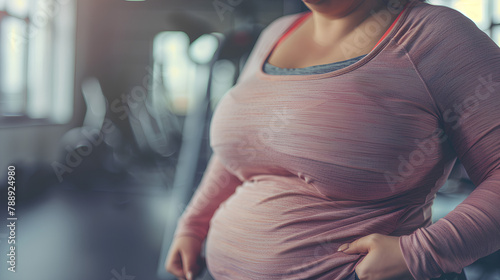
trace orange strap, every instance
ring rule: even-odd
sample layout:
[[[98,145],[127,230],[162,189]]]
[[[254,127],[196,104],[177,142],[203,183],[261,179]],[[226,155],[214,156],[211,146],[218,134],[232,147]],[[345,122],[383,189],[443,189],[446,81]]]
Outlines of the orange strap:
[[[287,37],[304,21],[310,16],[312,15],[312,12],[307,12],[309,13],[306,13],[300,18],[293,23],[293,24],[288,30],[278,41],[275,45],[275,47],[277,46]]]
[[[372,50],[379,45],[380,42],[384,40],[384,39],[391,31],[403,13],[407,6],[409,2],[407,3],[406,3],[403,9],[399,14],[398,16],[381,38],[377,43],[373,49]]]

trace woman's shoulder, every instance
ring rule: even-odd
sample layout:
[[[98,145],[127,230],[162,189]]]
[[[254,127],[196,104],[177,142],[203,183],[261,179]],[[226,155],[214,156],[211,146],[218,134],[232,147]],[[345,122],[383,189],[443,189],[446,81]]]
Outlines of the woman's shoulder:
[[[434,45],[443,45],[443,43],[452,43],[454,45],[473,40],[491,40],[483,31],[478,28],[474,22],[460,12],[449,7],[431,4],[418,1],[409,11],[405,19],[403,24],[394,39],[398,44],[407,46],[409,49],[413,46],[424,47],[424,46],[431,47]]]
[[[473,22],[460,12],[454,9],[447,6],[436,5],[424,2],[417,1],[417,2],[410,12],[409,18],[433,22],[440,22],[444,24],[452,24],[457,22],[455,21],[462,21]]]

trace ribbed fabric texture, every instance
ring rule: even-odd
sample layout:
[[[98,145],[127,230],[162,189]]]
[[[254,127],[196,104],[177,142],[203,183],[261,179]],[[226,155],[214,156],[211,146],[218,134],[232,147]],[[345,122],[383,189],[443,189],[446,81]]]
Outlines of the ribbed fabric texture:
[[[477,259],[500,249],[500,48],[461,13],[448,8],[411,1],[392,31],[373,51],[356,63],[337,71],[313,75],[269,75],[262,71],[265,61],[279,38],[300,15],[284,16],[268,26],[259,39],[237,83],[220,101],[213,116],[210,129],[210,143],[214,152],[198,189],[178,224],[176,235],[191,235],[207,241],[207,266],[215,279],[350,279],[357,263],[363,259],[363,255],[347,255],[337,251],[338,246],[372,233],[400,236],[400,245],[407,264],[415,279],[422,280],[437,277],[444,272],[457,272]],[[446,180],[458,155],[477,189],[448,216],[431,225],[431,205],[437,191]]]

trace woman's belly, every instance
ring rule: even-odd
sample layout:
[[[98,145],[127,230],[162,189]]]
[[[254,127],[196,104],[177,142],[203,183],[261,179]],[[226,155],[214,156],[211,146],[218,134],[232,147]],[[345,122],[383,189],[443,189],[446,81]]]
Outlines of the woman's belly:
[[[217,280],[230,279],[349,279],[352,275],[355,266],[362,256],[356,255],[347,255],[336,250],[341,244],[352,241],[362,236],[375,232],[386,234],[393,232],[401,212],[386,208],[377,208],[360,205],[356,202],[342,201],[334,201],[322,195],[311,185],[296,177],[265,175],[254,176],[257,181],[245,181],[228,200],[222,203],[212,218],[206,246],[207,266]]]

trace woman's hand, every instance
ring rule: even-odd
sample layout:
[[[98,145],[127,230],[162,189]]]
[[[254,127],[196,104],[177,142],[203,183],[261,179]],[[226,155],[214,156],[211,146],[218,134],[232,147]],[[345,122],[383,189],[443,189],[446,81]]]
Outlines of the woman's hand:
[[[187,236],[181,236],[174,239],[171,246],[166,260],[165,267],[167,271],[178,277],[178,279],[183,279],[192,280],[196,276],[203,265],[204,260],[200,256],[203,242],[198,238]]]
[[[340,246],[338,250],[348,254],[366,254],[363,260],[356,266],[355,270],[360,280],[412,280],[413,278],[408,269],[402,254],[399,244],[399,237],[388,236],[379,234],[372,234],[361,238],[349,244],[344,244]]]

